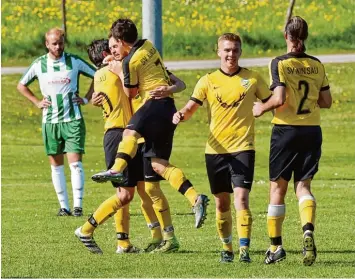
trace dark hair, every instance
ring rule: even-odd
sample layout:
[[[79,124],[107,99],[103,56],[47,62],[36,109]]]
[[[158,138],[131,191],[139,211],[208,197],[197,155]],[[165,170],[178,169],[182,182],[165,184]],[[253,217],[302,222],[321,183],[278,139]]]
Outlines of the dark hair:
[[[308,35],[308,25],[306,21],[302,18],[298,16],[295,16],[288,20],[288,21],[285,27],[285,32],[287,35],[289,40],[294,43],[294,48],[295,48],[297,52],[305,52],[306,48],[303,42],[307,39]]]
[[[138,36],[138,32],[136,26],[131,19],[117,19],[112,25],[110,30],[110,34],[114,39],[118,40],[122,40],[126,42],[131,44],[135,42],[137,40]]]
[[[109,44],[107,39],[101,39],[97,40],[94,40],[87,48],[87,52],[90,59],[95,65],[95,66],[99,67],[101,66],[104,59],[103,51],[110,53]]]

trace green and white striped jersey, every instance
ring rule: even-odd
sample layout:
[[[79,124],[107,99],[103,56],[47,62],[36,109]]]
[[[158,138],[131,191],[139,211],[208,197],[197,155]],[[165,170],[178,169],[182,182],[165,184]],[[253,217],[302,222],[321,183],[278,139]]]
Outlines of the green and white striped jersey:
[[[43,114],[42,123],[55,123],[68,122],[82,118],[81,107],[72,101],[76,94],[79,94],[79,75],[82,74],[93,79],[95,72],[95,68],[77,56],[64,52],[61,58],[56,60],[51,59],[48,54],[41,56],[33,62],[27,71],[22,77],[20,81],[23,85],[27,86],[32,83],[35,79],[38,79],[41,92],[43,96],[51,102],[51,106],[47,108],[43,109]]]

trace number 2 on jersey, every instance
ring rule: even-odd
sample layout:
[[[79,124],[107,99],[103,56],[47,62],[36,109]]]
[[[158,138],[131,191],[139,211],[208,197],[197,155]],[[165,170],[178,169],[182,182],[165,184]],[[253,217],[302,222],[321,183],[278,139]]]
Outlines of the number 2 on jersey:
[[[304,104],[308,96],[309,90],[309,86],[308,82],[304,80],[300,80],[298,84],[298,90],[301,90],[303,86],[304,88],[304,94],[300,102],[297,112],[297,114],[306,114],[312,112],[308,109],[303,109]]]

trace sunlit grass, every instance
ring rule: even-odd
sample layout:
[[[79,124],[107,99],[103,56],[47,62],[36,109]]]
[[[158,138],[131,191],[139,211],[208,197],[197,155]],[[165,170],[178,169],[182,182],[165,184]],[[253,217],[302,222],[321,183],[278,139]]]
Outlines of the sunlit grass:
[[[74,236],[74,229],[83,224],[86,218],[57,218],[58,205],[51,181],[49,164],[45,155],[40,131],[41,113],[15,90],[20,75],[2,76],[2,180],[1,257],[2,277],[65,278],[95,278],[144,277],[185,278],[292,277],[302,278],[321,277],[354,277],[354,244],[355,148],[354,131],[355,127],[354,96],[354,64],[332,64],[326,66],[334,101],[332,109],[322,111],[322,123],[324,140],[320,169],[313,183],[313,191],[317,199],[316,237],[318,252],[317,262],[311,267],[304,267],[301,263],[301,249],[302,241],[297,202],[291,186],[286,197],[287,215],[283,228],[284,244],[287,254],[287,260],[275,266],[267,266],[262,263],[265,251],[269,242],[266,229],[266,212],[268,201],[268,161],[271,115],[266,115],[256,121],[256,164],[254,182],[250,200],[254,220],[251,249],[252,265],[243,265],[237,262],[230,265],[222,265],[218,262],[221,245],[216,232],[213,200],[208,211],[208,218],[204,227],[198,230],[193,227],[193,217],[187,200],[164,182],[162,187],[169,200],[174,224],[181,246],[180,253],[168,255],[116,255],[114,226],[112,218],[96,230],[95,238],[104,251],[104,256],[90,255]],[[203,106],[191,120],[178,127],[174,141],[172,162],[183,169],[199,191],[210,194],[204,163],[204,148],[208,133],[207,114]],[[110,184],[95,184],[89,179],[92,174],[104,168],[102,141],[103,129],[101,110],[88,105],[83,108],[87,129],[87,141],[84,162],[86,183],[84,210],[86,216],[95,210],[102,201],[114,193]],[[149,241],[149,233],[140,212],[139,201],[136,197],[131,205],[131,237],[134,244],[141,247]],[[188,88],[176,98],[177,108],[182,107],[188,99],[198,78],[210,70],[197,71],[179,71],[174,73],[186,82]],[[82,91],[89,86],[88,80],[82,80],[80,87]],[[268,78],[266,68],[257,68],[264,78]],[[71,194],[69,177],[70,171],[66,165],[69,193]],[[38,94],[38,85],[34,82],[33,91]]]

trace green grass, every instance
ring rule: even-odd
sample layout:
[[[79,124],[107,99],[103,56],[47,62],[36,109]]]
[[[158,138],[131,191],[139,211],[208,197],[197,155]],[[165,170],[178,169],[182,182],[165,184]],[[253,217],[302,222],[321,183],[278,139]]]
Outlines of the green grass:
[[[287,259],[280,264],[269,266],[263,264],[264,253],[269,243],[266,227],[266,219],[268,200],[268,152],[271,127],[269,114],[257,120],[256,127],[257,153],[254,185],[251,194],[251,209],[254,217],[251,253],[252,263],[248,265],[237,263],[223,265],[218,263],[221,244],[216,231],[214,217],[215,212],[213,200],[208,210],[209,215],[204,227],[198,230],[193,227],[194,221],[188,201],[164,182],[162,186],[169,200],[176,232],[182,248],[178,253],[167,255],[116,255],[113,218],[97,229],[95,237],[104,252],[103,256],[91,255],[74,236],[74,230],[85,222],[86,218],[59,218],[55,216],[58,209],[58,203],[51,181],[49,164],[45,155],[40,132],[40,112],[17,93],[15,88],[20,75],[2,76],[2,221],[1,248],[2,277],[80,278],[145,277],[194,277],[198,278],[209,277],[221,278],[250,277],[355,277],[354,228],[355,209],[354,204],[355,189],[354,90],[353,80],[355,64],[334,64],[326,66],[335,103],[331,109],[322,111],[324,143],[320,169],[313,184],[313,191],[317,199],[316,239],[319,255],[313,267],[304,267],[301,263],[301,252],[302,240],[297,201],[291,187],[286,199],[287,215],[283,228],[284,246],[287,252]],[[208,131],[206,111],[203,107],[190,121],[178,127],[174,143],[172,162],[183,169],[199,191],[210,194],[204,163],[204,148]],[[92,174],[104,168],[102,141],[103,132],[101,110],[87,105],[84,110],[87,127],[87,142],[84,160],[86,183],[84,206],[85,216],[93,212],[102,201],[114,193],[114,189],[108,184],[95,184],[89,179]],[[131,206],[131,239],[134,244],[141,247],[148,243],[150,235],[139,209],[139,199],[135,198]],[[209,71],[176,72],[187,84],[188,89],[176,98],[177,107],[181,107],[188,99],[198,76]],[[258,68],[262,74],[267,80],[267,68]],[[88,86],[88,80],[82,80],[82,89]],[[38,86],[32,87],[38,94]],[[67,167],[66,174],[68,178],[70,173]],[[68,189],[72,188],[68,179]],[[235,246],[237,241],[234,233]]]
[[[163,47],[164,59],[170,60],[179,59],[214,59],[217,37],[226,32],[238,33],[242,36],[244,57],[271,56],[284,49],[283,27],[289,2],[284,0],[250,0],[246,1],[224,0],[164,0],[162,16],[163,26]],[[51,27],[62,25],[61,1],[49,0],[2,0],[2,19],[1,35],[2,43],[2,65],[26,65],[32,60],[46,51],[44,45],[44,33]],[[350,8],[354,4],[353,0],[321,0],[317,1],[296,1],[293,14],[303,16],[309,24],[309,38],[306,44],[309,51],[314,54],[338,53],[355,52],[355,21],[354,10]],[[128,17],[135,21],[141,35],[142,19],[142,0],[127,1],[87,0],[83,1],[67,0],[67,27],[68,39],[67,50],[86,58],[86,47],[92,40],[106,37],[111,24],[119,17]]]

